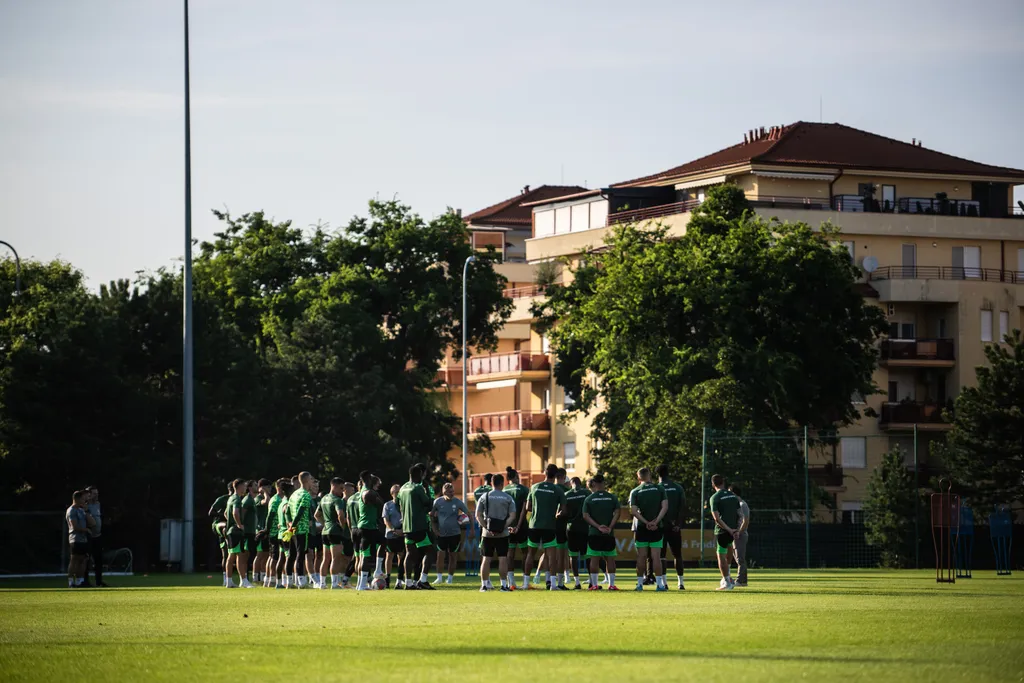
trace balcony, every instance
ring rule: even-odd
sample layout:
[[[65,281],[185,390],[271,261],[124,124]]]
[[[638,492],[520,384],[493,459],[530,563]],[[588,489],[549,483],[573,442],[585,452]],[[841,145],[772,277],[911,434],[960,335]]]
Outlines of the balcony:
[[[880,426],[882,430],[893,431],[913,431],[916,426],[919,431],[948,431],[952,425],[943,418],[943,406],[933,403],[906,401],[898,403],[886,403],[881,406]]]
[[[545,285],[530,285],[528,286],[515,288],[511,288],[503,290],[503,296],[514,300],[517,299],[528,298],[542,295],[545,290]]]
[[[883,266],[870,274],[870,279],[874,281],[913,279],[926,279],[968,281],[998,282],[1016,284],[1024,284],[1024,271],[1003,270],[988,268],[941,266]]]
[[[544,472],[533,472],[520,470],[518,472],[521,484],[527,488],[531,488],[534,484],[546,481],[546,476]],[[484,474],[472,474],[469,476],[468,487],[470,494],[485,483]],[[500,473],[504,478],[505,474],[504,467],[496,467],[493,473]]]
[[[551,434],[550,419],[547,411],[506,411],[494,413],[470,415],[469,437],[474,438],[481,433],[486,434],[492,441],[537,439],[542,440],[549,439]]]
[[[845,490],[843,472],[842,468],[829,463],[824,465],[813,465],[809,466],[809,478],[819,487],[828,492],[840,492]]]
[[[510,353],[473,357],[469,358],[469,373],[468,382],[471,384],[479,382],[512,379],[523,381],[539,381],[549,379],[551,374],[550,361],[546,354],[532,354],[528,352]]]
[[[884,367],[927,367],[950,368],[955,365],[954,346],[954,339],[918,339],[908,340],[886,339],[881,342],[880,353],[880,364]]]
[[[463,368],[460,366],[444,366],[436,374],[436,379],[439,384],[433,390],[440,391],[461,390],[463,383]],[[471,384],[468,389],[475,392],[476,388]]]

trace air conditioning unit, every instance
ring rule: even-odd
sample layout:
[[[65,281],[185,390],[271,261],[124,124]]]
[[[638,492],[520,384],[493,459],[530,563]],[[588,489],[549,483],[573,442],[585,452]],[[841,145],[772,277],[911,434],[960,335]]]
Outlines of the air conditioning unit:
[[[888,316],[892,316],[895,315],[896,311],[895,306],[893,303],[889,303],[887,307]]]

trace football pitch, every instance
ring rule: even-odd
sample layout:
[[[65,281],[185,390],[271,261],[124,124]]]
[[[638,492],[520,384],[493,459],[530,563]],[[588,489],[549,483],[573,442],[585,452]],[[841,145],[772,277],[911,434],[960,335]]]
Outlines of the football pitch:
[[[61,579],[0,582],[0,681],[108,680],[131,681],[257,680],[490,681],[500,680],[671,681],[1002,681],[1024,681],[1024,583],[1019,576],[997,578],[993,572],[976,572],[975,578],[939,587],[929,571],[752,571],[750,587],[721,593],[711,571],[688,571],[687,591],[663,593],[634,593],[630,572],[618,573],[621,591],[479,593],[477,579],[458,577],[456,585],[431,592],[222,589],[218,578],[167,576],[111,577],[119,589],[59,590]]]

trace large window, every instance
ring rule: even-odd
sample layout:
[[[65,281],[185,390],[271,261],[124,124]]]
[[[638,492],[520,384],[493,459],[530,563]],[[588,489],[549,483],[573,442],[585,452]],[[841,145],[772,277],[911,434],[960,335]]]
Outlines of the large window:
[[[866,468],[866,437],[841,437],[841,449],[842,467],[845,469],[861,469]]]
[[[862,503],[859,501],[843,501],[841,505],[843,522],[846,523],[862,523],[863,521]]]
[[[576,446],[575,442],[567,442],[563,444],[563,454],[564,468],[568,471],[573,471],[575,468],[576,450]]]
[[[1008,311],[999,311],[999,336],[997,341],[1003,342],[1002,341],[1009,332],[1009,315]]]
[[[992,335],[992,326],[993,318],[991,310],[982,310],[980,318],[981,327],[980,336],[982,342],[991,342],[993,338]]]

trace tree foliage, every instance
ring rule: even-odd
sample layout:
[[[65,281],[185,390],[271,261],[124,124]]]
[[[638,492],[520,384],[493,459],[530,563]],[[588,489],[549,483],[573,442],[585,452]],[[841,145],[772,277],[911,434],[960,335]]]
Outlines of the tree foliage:
[[[980,511],[1024,500],[1024,342],[1020,330],[1014,330],[1004,338],[1004,343],[987,345],[984,351],[989,365],[976,367],[976,386],[964,387],[956,398],[952,415],[945,415],[953,424],[944,442],[934,443],[933,448],[961,493],[969,498],[974,509]]]
[[[897,447],[884,455],[880,464],[872,473],[868,483],[866,500],[862,503],[866,532],[865,537],[867,544],[879,548],[881,566],[888,568],[902,568],[912,565],[914,558],[914,552],[916,514],[920,513],[922,503],[913,475],[906,465],[904,453]]]
[[[257,212],[236,217],[217,212],[224,229],[198,248],[194,269],[196,519],[232,477],[282,476],[306,469],[325,477],[337,474],[352,478],[363,468],[373,469],[388,482],[404,480],[407,467],[418,460],[430,464],[437,478],[454,472],[445,454],[461,440],[460,423],[432,391],[444,352],[461,338],[462,263],[473,253],[463,221],[453,211],[427,222],[398,202],[371,202],[366,216],[354,218],[343,231],[301,230]],[[158,519],[180,516],[182,431],[181,386],[181,273],[160,272],[88,291],[81,273],[65,262],[23,263],[23,296],[13,297],[13,261],[1,261],[0,274],[0,488],[10,510],[62,509],[73,490],[95,482],[102,490],[110,532],[130,539],[143,563],[152,546],[138,548],[136,538],[158,539]],[[484,253],[467,280],[469,344],[491,349],[512,305],[502,294],[505,282]]]
[[[857,273],[846,252],[831,244],[838,232],[826,224],[818,233],[807,225],[765,220],[752,213],[738,187],[713,187],[703,205],[695,211],[683,237],[669,238],[666,228],[628,225],[616,227],[602,252],[590,254],[573,268],[574,280],[566,286],[549,288],[549,298],[534,311],[550,331],[559,362],[555,369],[556,379],[576,401],[575,413],[594,411],[594,436],[601,441],[601,468],[624,480],[637,465],[666,460],[690,480],[699,480],[701,428],[755,432],[785,430],[796,424],[822,429],[850,423],[859,416],[849,398],[856,392],[868,394],[875,390],[871,378],[876,362],[875,340],[884,328],[884,318],[878,309],[865,303],[853,287]]]

